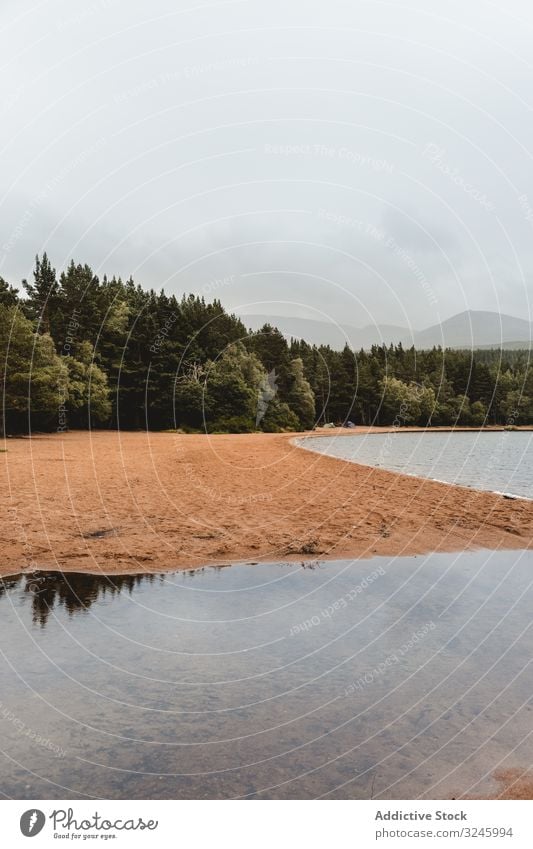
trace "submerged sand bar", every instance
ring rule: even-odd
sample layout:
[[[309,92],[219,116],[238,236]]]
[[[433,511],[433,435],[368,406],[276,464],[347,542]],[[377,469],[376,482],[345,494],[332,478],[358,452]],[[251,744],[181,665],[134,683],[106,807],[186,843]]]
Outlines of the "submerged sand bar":
[[[7,452],[0,454],[0,526],[1,548],[0,575],[39,568],[110,573],[185,569],[207,564],[229,564],[238,561],[276,561],[402,555],[481,548],[526,549],[533,545],[533,503],[393,473],[306,451],[294,444],[291,434],[195,435],[98,431],[48,435],[6,440]]]

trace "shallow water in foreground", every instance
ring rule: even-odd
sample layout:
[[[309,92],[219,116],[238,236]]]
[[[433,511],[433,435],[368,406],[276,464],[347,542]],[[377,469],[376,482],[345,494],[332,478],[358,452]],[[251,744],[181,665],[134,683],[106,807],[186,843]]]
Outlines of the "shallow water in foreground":
[[[462,432],[438,432],[434,431],[398,432],[312,437],[296,440],[301,446],[322,453],[370,466],[460,485],[533,499],[533,432],[522,431]]]
[[[248,565],[153,576],[107,578],[76,574],[43,573],[5,579],[0,585],[0,711],[1,751],[0,789],[5,796],[19,798],[239,798],[437,798],[491,792],[490,774],[500,766],[526,766],[532,762],[531,612],[533,597],[533,553],[513,551],[452,554],[335,562],[304,568],[297,565]]]

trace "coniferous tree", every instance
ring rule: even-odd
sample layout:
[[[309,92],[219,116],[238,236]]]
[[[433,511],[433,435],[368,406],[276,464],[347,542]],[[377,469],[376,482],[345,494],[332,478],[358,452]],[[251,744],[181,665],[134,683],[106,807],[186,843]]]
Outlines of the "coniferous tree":
[[[33,273],[33,283],[23,280],[23,284],[28,296],[25,304],[29,317],[36,321],[38,332],[43,333],[54,333],[56,329],[54,323],[57,314],[59,299],[59,286],[56,276],[56,272],[49,260],[45,251],[42,258],[35,256],[35,267]]]
[[[195,294],[176,296],[143,288],[137,281],[95,276],[90,266],[71,262],[58,279],[46,253],[36,259],[32,283],[23,282],[27,297],[20,299],[17,290],[0,277],[0,340],[4,348],[5,405],[8,428],[56,427],[58,398],[63,398],[69,426],[99,425],[157,429],[177,427],[214,430],[296,430],[327,422],[401,426],[405,424],[470,425],[497,424],[511,426],[533,423],[533,374],[530,351],[414,349],[392,344],[380,345],[356,353],[346,346],[342,351],[293,339],[289,343],[279,330],[268,323],[257,332],[248,332],[239,318],[226,312],[219,300],[209,302]]]
[[[14,306],[18,303],[18,290],[13,287],[9,284],[0,276],[0,304],[7,307]]]

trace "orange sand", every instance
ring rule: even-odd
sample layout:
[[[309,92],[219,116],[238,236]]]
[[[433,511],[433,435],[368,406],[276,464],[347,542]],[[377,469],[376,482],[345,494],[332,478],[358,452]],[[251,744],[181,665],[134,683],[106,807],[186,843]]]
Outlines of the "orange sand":
[[[6,440],[7,452],[0,455],[0,529],[2,557],[0,575],[38,568],[111,573],[184,569],[206,564],[227,564],[237,561],[271,561],[400,555],[479,548],[528,548],[533,544],[533,502],[507,500],[500,496],[404,476],[311,453],[295,446],[287,434],[205,435],[117,432],[73,433]]]

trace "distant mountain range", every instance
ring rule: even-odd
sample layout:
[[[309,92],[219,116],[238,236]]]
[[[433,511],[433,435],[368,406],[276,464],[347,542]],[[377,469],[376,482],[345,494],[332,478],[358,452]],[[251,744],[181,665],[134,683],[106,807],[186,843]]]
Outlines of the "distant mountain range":
[[[436,346],[455,348],[533,348],[533,324],[524,319],[488,311],[464,311],[444,321],[421,330],[416,330],[394,325],[367,326],[360,328],[350,325],[338,325],[307,319],[277,316],[251,315],[241,315],[242,322],[255,331],[266,323],[274,325],[287,337],[302,338],[312,344],[328,344],[335,349],[341,349],[347,343],[354,349],[368,349],[374,344],[397,344],[401,342],[404,347],[414,346],[420,349],[427,349]]]

